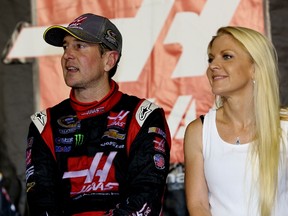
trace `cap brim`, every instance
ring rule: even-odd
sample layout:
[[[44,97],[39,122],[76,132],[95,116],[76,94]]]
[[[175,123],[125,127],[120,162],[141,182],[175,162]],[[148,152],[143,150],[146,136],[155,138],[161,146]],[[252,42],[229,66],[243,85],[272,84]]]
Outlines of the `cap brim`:
[[[65,27],[57,25],[49,27],[45,32],[44,31],[43,37],[46,42],[51,45],[61,47],[63,46],[63,40],[66,35],[69,34],[79,40],[91,43],[101,43],[101,41],[83,31],[84,30],[73,28],[74,29],[70,28],[69,29]]]

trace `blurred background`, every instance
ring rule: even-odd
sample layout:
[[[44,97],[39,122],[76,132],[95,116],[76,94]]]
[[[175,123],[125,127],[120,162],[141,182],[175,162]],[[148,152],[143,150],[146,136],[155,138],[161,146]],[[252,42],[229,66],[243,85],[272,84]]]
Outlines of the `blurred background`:
[[[58,103],[69,96],[69,89],[65,86],[60,65],[61,48],[52,47],[45,43],[42,35],[47,27],[54,24],[66,25],[81,14],[90,12],[108,17],[117,25],[123,36],[123,54],[119,65],[119,69],[114,78],[119,84],[122,91],[142,97],[148,98],[164,108],[173,140],[171,152],[171,171],[167,179],[167,192],[165,200],[165,215],[187,215],[184,194],[183,137],[185,128],[188,123],[200,115],[208,111],[213,104],[214,97],[211,93],[205,74],[207,63],[206,48],[209,41],[220,26],[233,25],[245,26],[261,32],[271,39],[275,46],[279,57],[279,70],[281,102],[283,106],[288,106],[288,0],[282,0],[104,0],[12,0],[1,0],[0,15],[0,26],[1,30],[0,43],[1,56],[0,69],[0,173],[1,187],[5,189],[3,196],[0,200],[1,215],[25,215],[25,156],[26,140],[31,114]],[[10,211],[4,210],[8,207]]]

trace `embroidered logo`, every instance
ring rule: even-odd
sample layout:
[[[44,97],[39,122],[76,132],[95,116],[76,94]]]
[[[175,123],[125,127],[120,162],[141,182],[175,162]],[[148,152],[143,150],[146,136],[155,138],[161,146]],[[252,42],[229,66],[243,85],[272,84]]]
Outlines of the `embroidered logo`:
[[[160,154],[155,154],[153,158],[154,159],[154,163],[156,168],[161,170],[165,168],[165,161],[164,157]]]
[[[82,134],[76,134],[74,135],[75,141],[75,145],[78,146],[82,145],[84,140],[84,135]]]
[[[126,124],[126,120],[128,115],[130,111],[125,111],[123,110],[118,113],[114,113],[112,112],[111,111],[110,116],[108,116],[108,121],[107,125],[108,127],[115,126],[119,127],[120,128],[124,129],[124,128]]]
[[[121,134],[116,130],[111,129],[109,130],[104,132],[103,138],[104,137],[106,137],[114,139],[124,140],[125,138],[125,134]]]
[[[74,116],[70,115],[68,116],[64,116],[58,119],[57,121],[59,125],[65,128],[73,128],[80,127],[79,124],[79,122],[77,116]]]
[[[45,123],[45,119],[46,115],[42,112],[37,112],[36,114],[35,112],[35,117],[41,124],[42,125],[46,124]]]
[[[87,17],[83,16],[77,18],[71,23],[70,23],[68,27],[71,28],[77,28],[81,25],[83,21],[87,19]]]
[[[140,120],[144,120],[148,114],[152,112],[151,108],[150,110],[151,103],[150,103],[146,106],[142,106],[141,108],[140,117],[139,115]]]
[[[162,137],[166,139],[166,133],[159,128],[157,127],[149,127],[148,132],[149,133],[156,133],[162,136],[164,136]]]
[[[153,140],[154,145],[154,149],[157,151],[159,151],[163,153],[165,153],[165,140],[157,137]]]
[[[85,161],[85,166],[88,161],[86,157],[77,158],[73,158],[69,161],[68,168],[71,171],[64,172],[62,179],[70,179],[72,187],[70,194],[74,195],[96,191],[117,191],[119,184],[115,180],[113,162],[117,152],[110,152],[108,156],[103,154],[103,152],[99,152],[95,154],[89,167],[82,169],[77,169],[77,167],[83,167],[83,161]],[[98,177],[98,179],[95,178]]]

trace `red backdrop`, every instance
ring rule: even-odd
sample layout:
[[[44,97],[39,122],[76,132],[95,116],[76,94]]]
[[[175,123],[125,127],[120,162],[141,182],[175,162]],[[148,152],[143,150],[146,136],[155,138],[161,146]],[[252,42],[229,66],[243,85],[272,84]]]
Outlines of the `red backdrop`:
[[[171,162],[183,162],[183,137],[185,128],[189,122],[201,114],[205,113],[212,106],[214,97],[211,93],[205,74],[206,60],[206,46],[218,27],[226,25],[239,25],[249,27],[262,32],[264,31],[263,1],[259,0],[200,0],[196,1],[190,0],[104,0],[73,0],[37,0],[37,26],[48,26],[54,24],[67,24],[80,14],[90,12],[105,16],[111,19],[123,33],[124,41],[123,55],[120,63],[120,67],[115,77],[122,91],[152,100],[164,108],[173,140],[171,154]],[[39,102],[38,107],[42,109],[55,104],[68,97],[69,91],[62,78],[59,55],[39,57]]]

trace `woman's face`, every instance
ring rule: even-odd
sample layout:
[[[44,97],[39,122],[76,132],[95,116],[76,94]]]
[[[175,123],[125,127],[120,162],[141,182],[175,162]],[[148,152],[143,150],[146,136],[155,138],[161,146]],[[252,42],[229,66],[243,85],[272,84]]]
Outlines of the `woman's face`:
[[[210,50],[208,54],[208,59],[209,65],[207,69],[207,76],[209,80],[210,84],[212,88],[212,92],[216,95],[227,97],[249,91],[250,94],[253,84],[252,84],[254,73],[254,68],[252,60],[250,56],[244,47],[236,40],[232,36],[227,34],[222,35],[217,37],[213,42]]]

